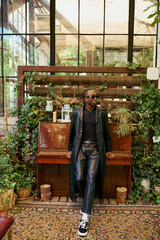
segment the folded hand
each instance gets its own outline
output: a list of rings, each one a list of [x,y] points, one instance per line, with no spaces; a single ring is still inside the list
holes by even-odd
[[[71,153],[73,152],[69,151],[67,154],[67,158],[71,158]]]
[[[106,155],[106,157],[110,159],[114,159],[115,158],[115,154],[111,152],[107,152]]]

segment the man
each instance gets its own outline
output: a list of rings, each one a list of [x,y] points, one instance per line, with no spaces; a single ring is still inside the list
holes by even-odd
[[[111,152],[112,149],[111,144],[111,139],[109,127],[108,122],[108,118],[107,111],[103,108],[97,106],[97,99],[96,92],[90,89],[86,89],[83,93],[84,106],[79,108],[75,109],[72,114],[70,130],[68,146],[69,151],[67,155],[68,158],[71,158],[70,169],[70,197],[73,202],[77,186],[80,193],[83,197],[83,205],[80,211],[82,215],[82,220],[81,218],[78,232],[79,236],[86,236],[88,232],[87,228],[88,216],[91,212],[93,200],[95,192],[96,182],[98,182],[98,189],[101,197],[102,196],[102,192],[104,177],[105,166],[106,158],[113,158],[114,156]],[[97,178],[98,181],[96,181],[96,176]]]

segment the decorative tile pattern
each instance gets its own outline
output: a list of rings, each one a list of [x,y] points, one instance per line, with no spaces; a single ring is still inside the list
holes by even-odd
[[[100,239],[104,240],[108,239],[115,240],[119,240],[123,239],[128,240],[136,239],[143,240],[160,240],[160,209],[158,206],[154,207],[150,206],[141,206],[143,207],[135,206],[96,206],[94,208],[88,224],[88,233],[87,237],[83,238],[84,240],[91,239],[93,240]],[[12,216],[15,220],[13,230],[13,240],[39,240],[43,239],[58,240],[62,239],[67,240],[82,239],[78,236],[77,232],[79,223],[81,216],[79,211],[79,207],[66,206],[26,205],[22,205],[8,212],[3,213],[0,215]]]

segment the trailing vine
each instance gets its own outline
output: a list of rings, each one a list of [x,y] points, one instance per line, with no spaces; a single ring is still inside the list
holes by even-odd
[[[141,91],[137,94],[132,97],[132,101],[135,105],[135,113],[137,117],[137,124],[138,128],[134,135],[133,150],[133,170],[132,193],[132,200],[133,202],[139,199],[144,200],[142,201],[148,202],[152,201],[159,204],[160,202],[160,197],[154,189],[154,184],[160,184],[160,174],[159,176],[160,168],[160,143],[153,143],[153,136],[158,137],[160,134],[160,92],[150,80],[146,80],[148,81],[142,82]],[[148,192],[144,192],[141,184],[142,178],[148,178],[151,182],[151,188]]]

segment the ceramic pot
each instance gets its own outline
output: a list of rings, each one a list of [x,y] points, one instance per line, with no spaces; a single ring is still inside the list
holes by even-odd
[[[17,193],[19,198],[26,198],[30,197],[31,193],[31,188],[20,188]]]

